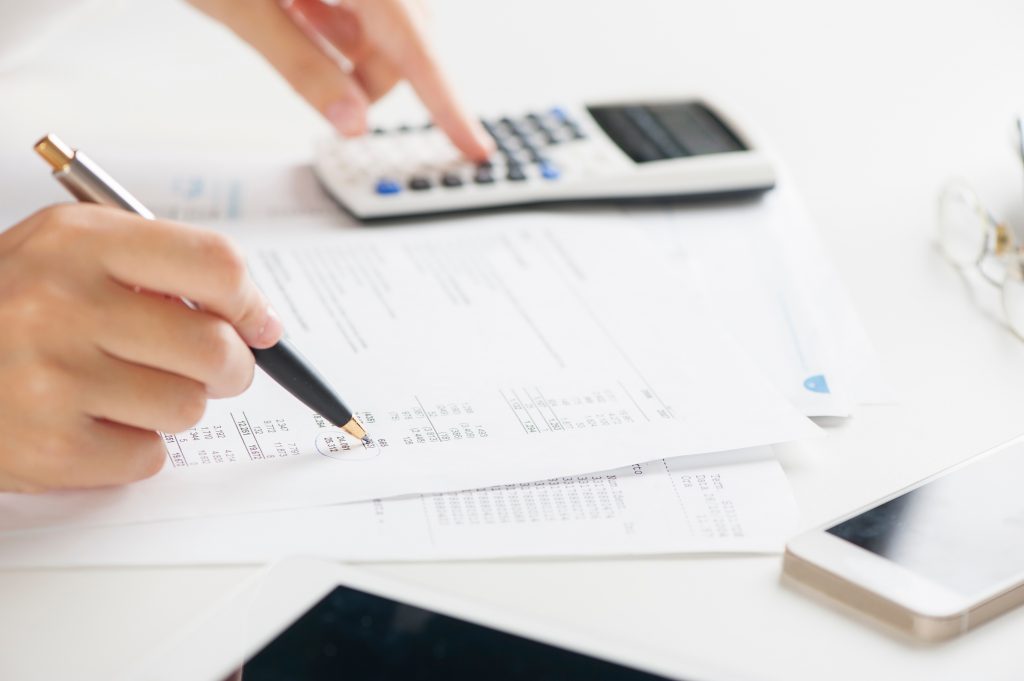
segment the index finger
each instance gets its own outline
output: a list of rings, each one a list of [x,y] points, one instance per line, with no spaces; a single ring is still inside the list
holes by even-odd
[[[494,143],[479,122],[469,114],[459,100],[453,87],[445,75],[417,19],[403,3],[374,0],[365,7],[367,27],[375,40],[379,40],[379,50],[393,61],[401,73],[409,82],[423,103],[433,116],[434,121],[466,156],[474,160],[484,160],[494,151]]]

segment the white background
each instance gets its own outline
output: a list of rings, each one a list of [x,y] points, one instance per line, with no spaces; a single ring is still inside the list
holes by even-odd
[[[1010,151],[1008,129],[1022,102],[1024,5],[1012,0],[893,2],[616,0],[541,1],[439,0],[434,5],[437,45],[454,78],[475,108],[642,94],[704,93],[721,100],[767,140],[792,173],[861,313],[900,400],[898,405],[861,408],[852,419],[829,426],[829,438],[782,450],[807,528],[1024,431],[1024,345],[978,309],[957,277],[931,248],[935,194],[944,177],[961,174],[971,180],[998,213],[1024,226],[1021,168]],[[932,648],[909,645],[779,586],[778,557],[636,559],[373,566],[374,570],[519,612],[661,650],[677,657],[681,676],[693,658],[765,679],[1013,678],[1018,672],[1024,611],[1014,612],[956,641]],[[103,154],[151,148],[190,153],[284,151],[301,158],[326,128],[252,53],[183,5],[169,0],[92,5],[36,58],[0,75],[0,154],[24,154],[24,176],[4,179],[0,200],[16,195],[19,185],[51,181],[30,150],[35,138],[52,129],[102,162]],[[0,677],[7,679],[104,677],[159,643],[254,568],[0,572]],[[382,106],[381,118],[408,117],[412,99],[403,91]],[[0,23],[15,3],[0,4]]]

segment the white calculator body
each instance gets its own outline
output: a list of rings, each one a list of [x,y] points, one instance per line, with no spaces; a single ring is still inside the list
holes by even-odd
[[[318,147],[314,166],[321,183],[340,204],[360,220],[373,220],[542,203],[739,195],[762,192],[774,187],[775,175],[771,161],[737,125],[721,111],[698,99],[549,107],[520,114],[482,118],[482,123],[496,143],[496,153],[486,162],[477,164],[466,160],[434,125],[404,125],[394,129],[377,129],[362,138],[327,140]]]

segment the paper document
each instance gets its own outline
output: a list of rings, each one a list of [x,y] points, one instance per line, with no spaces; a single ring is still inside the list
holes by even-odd
[[[782,197],[781,187],[756,201],[739,202],[725,209],[722,205],[691,206],[684,208],[636,207],[617,212],[602,211],[593,216],[598,221],[630,220],[661,245],[667,257],[694,271],[715,314],[780,391],[804,413],[810,416],[848,416],[853,406],[845,389],[846,380],[825,320],[812,304],[806,289],[814,283],[807,276],[810,254],[803,248],[796,249],[792,241],[803,238],[802,229],[794,223],[803,218]]]
[[[631,555],[704,552],[778,552],[797,524],[796,507],[783,471],[768,447],[753,450],[659,460],[601,473],[560,477],[536,482],[312,508],[116,526],[49,530],[0,536],[0,567],[262,563],[286,556],[302,555],[349,561],[471,559],[537,556]]]
[[[55,524],[89,525],[286,508],[547,479],[679,455],[741,448],[815,435],[819,430],[792,407],[730,341],[702,301],[686,268],[665,258],[659,245],[624,224],[596,224],[592,220],[517,215],[460,222],[456,225],[338,232],[248,241],[252,273],[279,312],[296,346],[338,387],[373,436],[368,447],[330,426],[261,374],[243,397],[213,403],[199,426],[167,438],[168,466],[152,479],[120,489],[30,497],[0,494],[0,528],[8,530]]]
[[[795,192],[790,178],[783,173],[778,186],[759,200],[721,204],[616,208],[614,204],[590,210],[574,207],[573,212],[585,212],[589,219],[621,223],[624,219],[662,239],[669,252],[686,258],[694,267],[713,311],[778,389],[808,416],[846,416],[857,402],[892,402],[892,390],[882,379],[879,362],[853,306]],[[243,236],[252,221],[315,215],[327,225],[355,225],[321,189],[311,168],[296,158],[255,158],[243,163],[234,157],[187,158],[164,152],[159,164],[129,155],[109,155],[98,159],[158,216],[191,222],[240,221]],[[39,181],[0,206],[0,228],[48,203],[69,199],[57,183]],[[20,179],[24,159],[0,157],[0,176]]]
[[[292,158],[268,158],[264,155],[249,159],[219,156],[201,159],[165,151],[145,156],[125,154],[99,154],[91,157],[120,182],[159,218],[198,223],[228,220],[290,219],[301,216],[316,216],[332,222],[353,223],[320,187],[310,166]],[[0,180],[18,188],[18,192],[4,198],[0,206],[0,231],[47,205],[72,201],[66,189],[42,173],[29,177],[25,175],[26,164],[39,162],[28,153],[24,155],[0,155]]]

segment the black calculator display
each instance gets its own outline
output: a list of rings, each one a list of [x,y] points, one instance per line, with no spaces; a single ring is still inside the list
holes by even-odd
[[[747,148],[708,108],[699,103],[676,103],[672,104],[620,106],[590,106],[587,110],[607,136],[635,162],[642,163],[710,154],[743,151]]]

